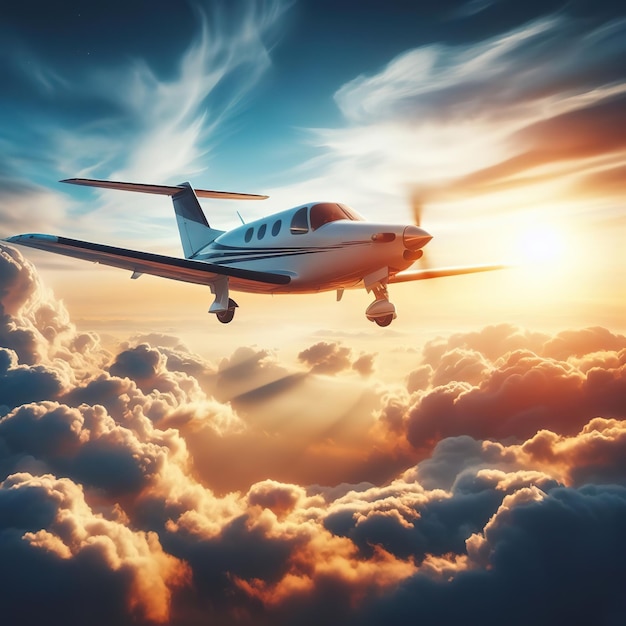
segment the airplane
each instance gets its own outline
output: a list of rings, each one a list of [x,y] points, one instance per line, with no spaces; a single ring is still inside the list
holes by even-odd
[[[79,178],[71,178],[59,182],[85,186],[171,196],[183,249],[184,259],[44,234],[24,234],[8,237],[3,241],[132,271],[132,280],[146,274],[208,286],[214,298],[209,310],[222,323],[232,322],[238,304],[229,296],[231,291],[272,294],[311,293],[334,290],[340,302],[345,289],[363,287],[376,298],[364,311],[367,319],[385,328],[397,317],[395,306],[389,301],[388,284],[503,269],[503,265],[486,265],[432,269],[409,269],[423,254],[423,248],[433,237],[420,226],[420,210],[415,206],[415,224],[405,225],[369,222],[345,204],[333,202],[311,202],[223,231],[211,227],[197,198],[248,200],[265,200],[265,195],[195,189],[187,182],[172,186]]]

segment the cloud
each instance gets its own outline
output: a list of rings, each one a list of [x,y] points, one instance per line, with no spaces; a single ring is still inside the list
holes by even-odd
[[[617,20],[585,32],[581,42],[581,27],[563,14],[538,19],[476,44],[451,46],[434,44],[407,51],[392,60],[384,70],[372,76],[361,76],[347,83],[336,92],[335,98],[344,116],[350,121],[362,123],[404,117],[432,120],[441,117],[448,120],[468,116],[477,116],[495,113],[496,109],[505,111],[507,116],[527,104],[572,90],[576,93],[585,93],[602,84],[610,85],[624,78],[623,71],[617,60],[624,47],[622,37],[624,24]],[[510,71],[521,73],[523,78],[512,83],[507,79]]]
[[[2,237],[23,232],[54,232],[58,230],[67,218],[67,216],[73,205],[58,193],[23,180],[19,171],[10,178],[0,178],[0,225]]]
[[[20,255],[6,248],[0,269],[5,342],[18,346],[14,333],[21,332],[29,349],[0,348],[2,411],[0,426],[0,599],[3,607],[33,623],[52,615],[65,623],[178,623],[191,626],[209,619],[223,623],[380,623],[418,612],[426,619],[457,620],[470,614],[483,624],[501,620],[523,593],[524,607],[516,611],[511,623],[553,623],[557,613],[607,621],[626,615],[621,593],[626,573],[618,558],[622,540],[618,530],[626,521],[624,379],[626,337],[599,327],[548,334],[504,324],[434,339],[414,354],[414,368],[394,383],[382,384],[371,370],[375,354],[357,354],[342,344],[322,341],[300,351],[300,359],[312,372],[298,374],[276,352],[244,345],[215,365],[192,353],[175,337],[148,333],[121,344],[113,356],[101,349],[97,335],[77,331],[67,313]],[[359,364],[370,380],[351,374]]]
[[[350,367],[350,358],[351,352],[350,348],[334,343],[320,342],[299,353],[298,359],[310,366],[313,373],[318,373],[333,374]]]
[[[55,620],[77,623],[84,615],[98,624],[113,620],[119,623],[131,623],[134,616],[143,622],[164,623],[169,619],[172,590],[189,583],[189,569],[183,562],[163,551],[157,535],[151,532],[133,531],[125,525],[125,520],[108,519],[94,511],[85,501],[82,489],[70,480],[47,475],[33,476],[27,473],[18,473],[0,483],[0,508],[3,512],[0,533],[4,555],[0,569],[3,591],[3,609],[10,615],[21,614],[26,623],[48,619],[52,614]],[[23,595],[26,588],[37,595],[39,602],[24,604]],[[78,583],[81,593],[76,593]]]
[[[470,558],[465,571],[453,571],[447,584],[438,584],[428,577],[416,575],[393,594],[368,605],[360,616],[361,623],[379,624],[384,619],[398,619],[403,615],[420,613],[425,619],[452,621],[467,619],[469,613],[474,623],[494,623],[513,606],[517,607],[507,618],[512,624],[522,624],[531,619],[546,624],[558,619],[610,622],[624,615],[624,603],[617,589],[617,580],[623,580],[625,572],[616,555],[623,542],[613,521],[624,518],[626,493],[622,488],[592,487],[579,491],[556,489],[547,494],[531,486],[507,497],[482,534],[471,539],[468,548]],[[599,572],[591,585],[589,571]],[[549,581],[563,581],[565,587],[556,586]]]
[[[21,365],[32,366],[44,364],[57,372],[57,376],[68,381],[75,381],[85,376],[92,367],[99,367],[111,356],[100,345],[96,333],[78,331],[71,321],[64,305],[53,297],[52,293],[43,286],[32,264],[26,261],[20,252],[8,246],[0,245],[0,342],[2,346],[15,352]]]
[[[623,399],[626,393],[626,337],[598,328],[562,332],[553,337],[536,333],[526,333],[512,326],[501,325],[486,328],[479,332],[453,335],[448,340],[435,340],[424,345],[424,364],[408,377],[408,387],[414,393],[411,398],[391,393],[385,402],[394,409],[396,431],[399,424],[405,426],[408,439],[417,450],[431,450],[439,440],[467,434],[477,439],[492,439],[504,441],[510,438],[525,439],[531,437],[542,427],[564,435],[572,435],[595,416],[624,417]]]
[[[564,437],[548,430],[542,430],[513,451],[522,462],[544,467],[553,474],[560,474],[565,482],[578,486],[590,483],[625,484],[626,478],[624,463],[624,451],[626,444],[626,422],[622,420],[599,418],[595,418],[586,424],[578,434],[572,437]]]
[[[117,236],[141,231],[143,238],[150,237],[157,248],[167,249],[177,245],[169,225],[164,227],[165,216],[170,217],[167,201],[134,194],[113,195],[108,192],[97,192],[88,212],[75,210],[69,201],[24,181],[40,180],[40,172],[30,172],[36,157],[24,156],[24,146],[36,145],[38,153],[57,155],[54,161],[47,164],[47,171],[56,172],[56,179],[77,176],[168,183],[203,172],[216,145],[227,137],[235,116],[244,108],[251,92],[271,66],[270,49],[276,39],[277,26],[289,4],[279,0],[241,6],[241,12],[205,3],[193,4],[195,33],[183,38],[185,47],[178,52],[179,56],[162,66],[139,57],[110,60],[110,65],[94,60],[84,66],[73,61],[69,81],[67,65],[61,69],[54,67],[51,60],[38,58],[32,51],[23,50],[23,57],[28,57],[27,77],[54,77],[35,82],[36,98],[45,98],[46,111],[37,111],[37,124],[29,124],[28,139],[19,137],[7,143],[7,169],[14,175],[4,186],[0,180],[1,221],[9,232],[32,232],[34,223],[46,233],[69,212],[73,212],[72,235],[93,239],[91,212],[97,207],[99,211],[99,232]],[[32,214],[32,204],[47,209],[45,217],[14,217]],[[80,112],[79,116],[67,118],[66,108]],[[8,106],[19,110],[21,102],[11,99]],[[131,228],[124,227],[130,213],[134,222]],[[29,186],[29,194],[25,197],[21,186]],[[26,201],[29,211],[18,210]],[[144,214],[139,207],[149,207]]]
[[[626,151],[619,121],[624,102],[624,21],[610,12],[583,20],[573,15],[574,9],[537,17],[535,8],[529,9],[529,21],[495,33],[490,23],[488,38],[476,40],[467,33],[460,43],[438,42],[423,45],[400,53],[377,72],[356,76],[335,91],[335,102],[346,123],[342,127],[310,129],[310,141],[320,153],[309,165],[317,174],[313,179],[292,187],[294,194],[321,186],[359,207],[374,219],[385,205],[385,217],[406,221],[409,191],[418,185],[431,225],[444,218],[448,224],[472,219],[474,226],[486,214],[501,225],[498,240],[516,242],[518,235],[512,225],[519,220],[551,220],[567,231],[572,225],[572,210],[585,225],[603,215],[621,229],[614,201],[621,198],[618,172]],[[486,236],[481,247],[493,259],[502,258],[503,251]],[[579,202],[579,189],[584,188],[585,204]],[[488,10],[504,10],[497,4]]]
[[[306,365],[310,367],[310,372],[314,374],[325,374],[329,375],[336,374],[342,371],[352,369],[357,372],[362,376],[369,376],[373,371],[375,354],[362,354],[353,361],[352,350],[348,347],[336,342],[331,342],[321,341],[298,353],[298,359]]]
[[[376,354],[368,353],[366,354],[361,354],[352,364],[352,368],[356,371],[362,376],[366,377],[371,375],[374,371],[374,365]]]
[[[64,389],[66,383],[57,373],[40,366],[34,366],[18,365],[18,359],[15,351],[0,347],[0,395],[1,401],[0,410],[8,410],[26,402],[58,397]]]

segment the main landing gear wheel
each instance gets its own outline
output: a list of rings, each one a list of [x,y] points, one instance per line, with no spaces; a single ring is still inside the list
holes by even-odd
[[[380,294],[376,294],[382,296],[369,305],[366,311],[366,316],[368,320],[375,322],[378,326],[383,327],[389,326],[396,317],[395,306],[385,297],[386,293],[381,290]]]
[[[394,314],[390,314],[383,317],[378,317],[374,318],[375,323],[379,326],[382,327],[386,327],[390,325],[394,318]]]
[[[219,321],[224,324],[230,323],[234,319],[235,310],[238,306],[236,302],[229,298],[228,309],[224,311],[216,313],[216,316]]]

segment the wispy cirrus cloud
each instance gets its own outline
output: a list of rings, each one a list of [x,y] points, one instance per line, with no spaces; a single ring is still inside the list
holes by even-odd
[[[23,146],[10,145],[6,158],[17,181],[31,173],[30,157],[23,151],[35,149],[48,155],[47,173],[60,178],[80,176],[167,183],[204,172],[209,168],[212,149],[228,136],[230,126],[261,78],[271,66],[270,49],[276,37],[276,28],[289,4],[278,0],[267,2],[246,4],[243,13],[233,13],[210,3],[193,5],[196,29],[177,61],[166,68],[150,59],[132,58],[123,63],[116,59],[106,64],[95,61],[72,68],[71,80],[64,76],[63,69],[49,66],[51,62],[29,56],[28,65],[24,70],[49,105],[33,118],[29,127],[29,148],[24,147],[24,138],[15,137]],[[153,239],[164,239],[170,247],[177,241],[171,229],[168,204],[152,197],[104,194],[96,192],[96,201],[79,207],[70,205],[46,226],[51,227],[72,211],[73,234],[86,236],[91,228],[91,217],[83,218],[84,213],[98,210],[99,229],[120,234],[131,232],[151,233]],[[22,214],[23,198],[8,193],[2,199],[4,222],[9,222],[10,214]],[[75,115],[66,115],[54,107],[70,106]],[[130,211],[133,216],[134,228],[126,228],[126,219]],[[55,80],[41,80],[41,76],[52,76]],[[15,224],[7,223],[7,228],[15,228]]]
[[[322,151],[314,166],[324,169],[324,187],[343,194],[374,218],[380,206],[399,219],[406,219],[409,189],[417,184],[426,200],[460,221],[487,212],[503,221],[513,212],[541,206],[543,215],[586,211],[576,203],[575,187],[585,184],[587,208],[593,193],[595,215],[602,208],[615,217],[615,203],[624,199],[620,185],[601,186],[601,178],[618,178],[626,153],[621,131],[626,82],[622,63],[626,26],[622,18],[589,23],[562,12],[530,22],[477,43],[461,44],[431,44],[409,50],[394,58],[378,73],[358,76],[337,89],[334,98],[347,123],[342,127],[311,129],[311,142]],[[346,191],[345,180],[353,181]]]

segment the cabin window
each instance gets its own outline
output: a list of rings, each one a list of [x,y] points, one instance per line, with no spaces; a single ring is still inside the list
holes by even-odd
[[[308,232],[308,222],[307,217],[308,207],[302,207],[301,209],[297,210],[292,219],[290,226],[290,230],[292,234],[304,234]]]
[[[312,206],[310,217],[312,230],[316,230],[327,223],[340,220],[352,219],[349,213],[343,210],[341,206],[335,203],[320,203]]]
[[[267,227],[266,224],[262,224],[259,228],[257,235],[257,237],[259,240],[263,239],[263,238],[265,235]]]
[[[246,230],[244,237],[244,241],[248,244],[251,240],[253,235],[253,228],[251,227]]]
[[[277,220],[273,225],[272,227],[272,231],[271,231],[273,236],[277,236],[279,233],[281,229],[282,224],[281,220]]]

